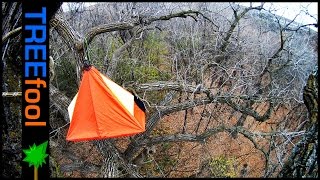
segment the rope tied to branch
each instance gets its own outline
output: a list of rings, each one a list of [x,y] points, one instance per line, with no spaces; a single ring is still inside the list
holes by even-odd
[[[85,59],[83,63],[83,69],[87,71],[89,71],[92,66],[89,60]]]

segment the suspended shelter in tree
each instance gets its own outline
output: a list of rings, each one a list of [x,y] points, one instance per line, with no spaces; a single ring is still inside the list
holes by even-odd
[[[70,125],[66,139],[69,141],[74,141],[95,140],[100,139],[120,137],[132,135],[146,131],[145,130],[145,108],[143,104],[139,99],[123,88],[102,74],[95,68],[92,66],[84,71],[83,77],[78,92],[73,99],[68,108],[70,120]]]

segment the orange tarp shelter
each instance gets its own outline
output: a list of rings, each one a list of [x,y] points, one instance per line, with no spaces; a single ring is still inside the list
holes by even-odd
[[[66,139],[69,141],[76,141],[93,140],[127,136],[137,134],[145,131],[145,109],[141,101],[129,92],[118,85],[107,77],[100,73],[97,69],[92,66],[89,70],[84,71],[83,77],[78,92],[73,99],[68,108],[70,120],[70,125]]]

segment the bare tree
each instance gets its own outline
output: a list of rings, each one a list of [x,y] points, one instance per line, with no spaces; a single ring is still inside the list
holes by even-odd
[[[63,41],[74,54],[77,66],[77,81],[80,82],[82,62],[86,59],[91,57],[86,54],[96,42],[105,45],[104,38],[114,44],[114,38],[118,37],[122,40],[117,42],[117,49],[113,50],[109,49],[111,44],[105,49],[107,53],[104,57],[103,66],[107,75],[115,80],[125,78],[115,74],[119,69],[119,63],[125,63],[137,66],[138,60],[146,57],[138,52],[146,52],[143,45],[148,37],[154,33],[168,31],[164,39],[168,47],[168,54],[163,63],[169,66],[171,77],[165,81],[148,82],[136,78],[138,73],[131,69],[130,74],[132,82],[121,82],[125,88],[129,89],[144,100],[150,112],[146,127],[146,132],[132,137],[126,149],[120,151],[113,140],[95,142],[104,156],[101,174],[104,177],[115,177],[120,176],[118,166],[132,177],[142,177],[130,163],[142,156],[144,151],[137,155],[142,147],[158,144],[182,142],[189,142],[206,143],[211,137],[223,132],[230,133],[234,138],[239,139],[238,134],[253,144],[254,148],[260,152],[264,160],[262,176],[267,177],[273,176],[282,169],[294,139],[301,138],[306,134],[305,121],[300,120],[303,116],[294,114],[298,108],[301,113],[305,112],[302,99],[303,87],[315,61],[314,53],[310,49],[310,33],[301,25],[293,30],[289,28],[294,24],[293,20],[289,21],[264,10],[263,3],[259,6],[242,7],[233,3],[227,4],[219,3],[214,7],[204,6],[200,3],[174,5],[139,3],[123,3],[119,4],[107,3],[106,6],[110,11],[104,16],[112,22],[90,27],[81,36],[72,28],[60,13],[50,22]],[[155,136],[150,136],[165,116],[181,111],[185,112],[181,129],[174,134]],[[271,116],[281,111],[288,105],[289,113],[272,126],[269,132],[256,132],[252,127],[269,121]],[[57,109],[63,114],[67,122],[66,106],[70,100],[64,96],[54,87],[51,95],[61,94],[52,100]],[[240,114],[235,124],[215,117],[220,114],[229,114],[228,120]],[[153,92],[164,92],[162,100],[153,100]],[[176,166],[166,173],[161,170],[161,176],[165,176],[177,170]],[[167,10],[161,13],[156,9],[160,7]],[[290,119],[297,119],[297,123],[290,124]],[[254,121],[247,122],[249,117],[253,117]],[[201,112],[201,116],[194,116],[196,112]],[[224,15],[228,11],[232,16]],[[244,170],[238,170],[244,176]],[[192,122],[196,122],[192,126],[188,125]],[[204,164],[209,161],[202,160]]]
[[[73,84],[80,83],[83,64],[88,61],[102,69],[105,74],[143,99],[148,111],[148,118],[145,132],[128,139],[128,145],[123,149],[117,143],[117,139],[93,142],[104,158],[100,169],[100,177],[120,177],[124,175],[133,177],[156,176],[151,174],[143,174],[135,168],[134,161],[145,151],[140,149],[154,145],[195,143],[194,148],[203,148],[208,150],[213,138],[224,133],[232,136],[231,141],[246,141],[264,163],[260,164],[262,170],[256,172],[263,177],[274,177],[279,173],[284,177],[316,176],[313,171],[317,165],[315,159],[317,140],[311,140],[309,134],[316,134],[315,126],[305,122],[307,109],[312,115],[317,97],[309,96],[318,87],[304,88],[310,73],[316,65],[316,56],[312,48],[313,34],[307,27],[266,11],[263,5],[244,7],[234,3],[103,3],[89,7],[81,6],[81,13],[71,10],[69,19],[61,10],[51,20],[51,37],[53,57],[56,65],[61,67],[56,73],[55,79],[51,82],[50,95],[53,108],[57,110],[64,120],[68,123],[67,107],[76,88],[64,94],[62,83],[63,79],[58,75],[72,72]],[[174,131],[168,134],[153,135],[166,116],[172,116],[176,114],[183,117]],[[178,172],[183,163],[178,157],[169,169],[160,168],[159,162],[153,154],[153,164],[160,170],[159,177],[166,177]],[[309,159],[307,171],[295,165],[295,170],[288,168],[297,162],[307,163],[297,158],[305,142],[314,143],[314,147],[302,150]],[[210,165],[211,156],[209,152],[205,158],[199,158],[199,169],[188,173],[190,177],[195,177],[206,170],[205,166]],[[146,67],[151,67],[152,72],[160,74],[155,78],[145,76],[141,70]],[[243,169],[238,169],[238,176],[248,176],[254,170],[243,167]],[[256,128],[262,124],[268,124],[268,129],[264,131]],[[180,157],[183,153],[182,144],[175,156]],[[157,46],[159,54],[152,54],[154,49],[150,50],[153,46]],[[275,118],[276,114],[288,112],[279,118]],[[234,164],[249,164],[248,161]],[[93,13],[96,8],[100,15]],[[205,176],[210,177],[210,169]],[[306,110],[304,103],[308,104]]]

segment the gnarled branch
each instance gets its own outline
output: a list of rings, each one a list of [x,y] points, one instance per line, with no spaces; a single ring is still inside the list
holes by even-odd
[[[50,23],[51,27],[55,29],[62,38],[67,45],[72,49],[76,49],[79,50],[83,48],[82,46],[81,39],[81,38],[76,32],[63,17],[60,16],[62,15],[56,14],[50,21]]]

